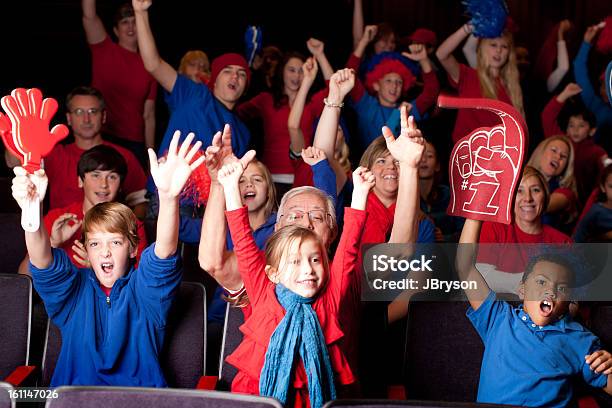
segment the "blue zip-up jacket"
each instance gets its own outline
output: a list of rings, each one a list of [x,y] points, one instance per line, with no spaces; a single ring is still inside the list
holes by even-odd
[[[154,243],[142,253],[138,269],[132,268],[126,275],[115,282],[108,297],[102,290],[93,270],[88,268],[77,269],[62,249],[52,249],[53,261],[47,269],[39,269],[30,264],[34,286],[44,302],[48,315],[62,332],[62,347],[51,382],[52,387],[64,385],[98,385],[163,387],[167,386],[158,360],[164,340],[167,317],[181,280],[181,274],[177,255],[162,260],[154,254]]]

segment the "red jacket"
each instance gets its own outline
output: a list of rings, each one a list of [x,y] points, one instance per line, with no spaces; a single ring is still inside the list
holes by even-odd
[[[239,371],[232,384],[232,392],[259,394],[259,380],[270,338],[284,316],[285,312],[276,297],[274,283],[269,280],[264,271],[266,263],[264,254],[255,244],[249,222],[246,206],[240,209],[225,212],[234,244],[239,269],[247,291],[252,309],[252,314],[240,328],[244,335],[243,341],[231,355],[227,357],[227,362],[235,366]],[[339,304],[344,293],[359,280],[358,269],[356,265],[360,239],[366,217],[366,212],[347,208],[345,214],[344,228],[331,269],[329,281],[313,304],[325,337],[336,380],[341,384],[349,384],[354,382],[355,378],[339,342],[344,335],[338,322]],[[301,361],[293,383],[295,388],[306,388],[307,378]]]

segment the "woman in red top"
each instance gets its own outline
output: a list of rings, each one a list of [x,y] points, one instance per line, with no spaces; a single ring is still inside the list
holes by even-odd
[[[258,117],[263,121],[263,151],[261,155],[261,160],[269,169],[277,186],[279,196],[290,189],[294,181],[294,170],[289,155],[290,138],[287,124],[290,110],[293,105],[304,78],[303,66],[305,59],[300,53],[286,53],[282,61],[278,64],[273,81],[271,92],[263,92],[237,107],[237,113],[244,121]],[[314,121],[321,113],[326,90],[322,90],[316,94],[305,104],[300,127],[304,135],[305,146],[311,145]],[[324,46],[322,42],[311,38],[306,44],[321,67],[325,80],[329,79],[333,72],[323,50]],[[314,78],[309,79],[311,83]]]
[[[485,98],[496,99],[514,106],[524,116],[523,100],[513,43],[512,34],[506,30],[500,37],[491,39],[480,38],[477,50],[477,68],[475,69],[459,63],[452,54],[462,41],[474,30],[470,24],[465,24],[443,42],[435,53],[447,73],[451,84],[456,89],[459,96],[469,98]],[[452,136],[453,144],[476,128],[494,126],[499,123],[499,118],[494,113],[482,110],[470,109],[461,109],[458,113]]]
[[[572,242],[571,238],[563,233],[542,223],[542,216],[550,201],[550,195],[546,180],[540,172],[532,167],[526,166],[519,186],[517,190],[514,208],[514,218],[512,223],[508,225],[490,222],[483,222],[479,244],[568,244]],[[530,245],[481,245],[478,254],[479,271],[481,271],[491,289],[499,293],[517,293],[522,275],[530,257]]]
[[[341,300],[348,289],[358,281],[357,264],[358,246],[365,219],[365,211],[367,196],[374,183],[374,176],[366,168],[358,168],[353,174],[354,185],[352,207],[346,212],[344,232],[337,251],[335,261],[330,271],[326,247],[313,228],[291,225],[277,230],[266,244],[265,256],[256,246],[251,232],[246,209],[243,205],[238,182],[244,170],[254,155],[251,151],[239,161],[225,165],[218,173],[218,180],[223,185],[227,210],[226,215],[234,243],[238,267],[250,299],[252,314],[242,328],[245,339],[227,361],[240,369],[232,384],[232,391],[271,396],[288,405],[319,407],[336,397],[335,384],[352,384],[355,379],[339,342],[343,335],[338,321]],[[291,212],[285,216],[294,218],[308,217],[312,223],[325,223],[325,212],[316,210],[305,212]]]

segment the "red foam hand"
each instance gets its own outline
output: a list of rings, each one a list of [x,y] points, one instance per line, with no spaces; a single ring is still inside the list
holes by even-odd
[[[8,117],[0,112],[0,136],[5,145],[5,146],[10,153],[19,158],[21,157],[21,154],[16,147],[13,140],[12,131],[12,125]]]
[[[449,171],[449,178],[451,186],[451,193],[448,214],[472,219],[510,224],[512,217],[512,204],[515,190],[519,182],[521,166],[528,137],[526,124],[518,111],[508,104],[493,99],[471,99],[440,96],[438,100],[438,106],[448,108],[460,108],[483,109],[493,112],[499,116],[501,124],[490,128],[478,128],[459,140],[452,150]]]
[[[66,137],[70,130],[64,125],[56,125],[49,131],[50,123],[58,108],[57,102],[52,98],[43,99],[41,91],[35,88],[29,89],[17,88],[9,95],[3,97],[0,102],[11,122],[12,143],[6,141],[11,137],[5,136],[8,132],[3,132],[3,139],[8,149],[21,159],[24,168],[31,173],[40,168],[41,159],[49,153],[58,141]]]

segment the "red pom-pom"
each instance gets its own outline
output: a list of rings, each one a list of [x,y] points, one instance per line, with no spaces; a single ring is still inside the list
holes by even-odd
[[[605,20],[605,26],[599,34],[597,41],[595,45],[597,51],[603,54],[608,54],[612,53],[612,16],[608,16]]]
[[[209,196],[211,180],[205,165],[201,165],[193,171],[188,179],[182,192],[181,193],[181,200],[185,199],[190,201],[197,205],[205,205]],[[196,154],[193,159],[193,161],[204,155],[204,152],[200,150]]]

